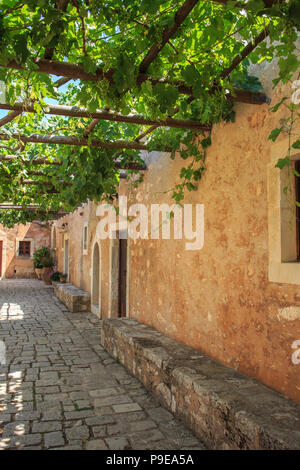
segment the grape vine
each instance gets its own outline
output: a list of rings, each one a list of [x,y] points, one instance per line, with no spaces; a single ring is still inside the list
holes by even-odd
[[[229,0],[225,5],[214,1],[199,0],[185,20],[148,67],[146,79],[139,82],[140,64],[153,44],[161,45],[165,28],[172,27],[179,4],[173,0],[79,0],[66,2],[66,10],[58,10],[56,0],[2,0],[0,8],[0,79],[6,84],[6,102],[12,105],[18,101],[34,106],[36,114],[24,113],[0,129],[7,136],[0,148],[0,202],[11,202],[25,207],[34,203],[42,209],[44,219],[51,218],[51,211],[72,211],[82,202],[107,198],[116,193],[120,176],[119,166],[131,162],[142,162],[138,150],[110,150],[91,147],[91,139],[137,141],[141,133],[147,129],[133,124],[99,121],[89,135],[87,147],[22,143],[15,135],[45,134],[83,137],[91,119],[56,116],[46,117],[48,103],[85,107],[91,112],[101,108],[124,114],[140,114],[151,120],[164,120],[169,116],[198,121],[209,126],[221,121],[234,121],[234,104],[228,100],[228,94],[240,90],[256,93],[262,90],[259,80],[248,73],[248,65],[277,59],[279,72],[273,86],[293,80],[300,64],[297,44],[300,28],[300,4],[298,0],[266,2],[262,0]],[[187,191],[195,191],[205,172],[206,149],[211,143],[210,133],[198,133],[190,130],[158,127],[146,137],[149,150],[171,147],[171,158],[181,158],[186,162],[180,172],[180,182],[173,188],[172,197],[179,204]],[[82,66],[85,72],[95,77],[99,67],[107,75],[101,80],[70,79],[68,83],[58,88],[55,75],[37,72],[37,59],[46,61],[49,50],[53,51],[52,60],[57,63],[66,62]],[[264,29],[269,39],[260,42],[254,50],[225,76],[221,73],[232,64],[247,44],[251,44]],[[0,212],[0,222],[9,225],[26,221],[37,215],[26,211]],[[289,121],[294,130],[300,122],[297,104],[291,103],[288,110],[294,114]],[[36,160],[42,157],[57,165],[36,165]],[[278,161],[279,168],[290,163],[290,154]],[[275,141],[282,130],[282,126],[272,132],[270,139]],[[192,97],[179,90],[182,83],[191,90]],[[288,103],[284,100],[272,108],[274,112]],[[36,181],[39,185],[27,185],[22,182],[29,179]],[[299,139],[295,138],[290,147],[299,148]]]

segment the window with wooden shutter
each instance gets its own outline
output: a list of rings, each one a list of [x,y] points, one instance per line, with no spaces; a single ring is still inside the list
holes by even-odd
[[[19,244],[19,256],[28,257],[30,257],[30,253],[31,243],[30,241],[20,241]]]

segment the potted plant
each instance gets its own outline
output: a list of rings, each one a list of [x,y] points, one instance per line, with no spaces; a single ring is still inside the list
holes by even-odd
[[[37,278],[40,280],[42,279],[42,271],[43,267],[40,263],[36,262],[34,262],[34,267]]]
[[[59,271],[55,271],[50,273],[50,279],[52,283],[54,282],[58,282],[60,281],[60,277],[61,273]]]
[[[46,284],[50,285],[51,284],[50,275],[53,269],[54,263],[53,258],[52,260],[51,254],[50,256],[46,256],[40,259],[43,267],[42,274],[42,278],[45,283]]]
[[[35,250],[35,251],[33,254],[33,261],[35,272],[37,276],[37,278],[41,280],[42,278],[42,272],[43,268],[42,259],[44,257],[50,256],[50,250],[46,247],[42,247],[39,249]]]
[[[62,283],[66,283],[67,278],[67,274],[61,274],[60,277],[60,282]]]

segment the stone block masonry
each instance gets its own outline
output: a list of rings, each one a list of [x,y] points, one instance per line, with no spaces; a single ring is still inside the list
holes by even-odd
[[[36,280],[6,280],[0,282],[0,341],[4,341],[6,346],[6,364],[0,364],[0,450],[16,449],[115,450],[190,450],[205,449],[203,443],[147,392],[137,379],[133,377],[100,346],[101,320],[89,312],[70,313],[53,295],[53,289]]]
[[[78,288],[70,283],[62,284],[58,283],[54,283],[54,290],[55,294],[62,303],[68,308],[70,312],[88,312],[90,309],[90,295],[86,292]]]
[[[115,358],[116,358],[155,395],[158,400],[197,434],[212,449],[258,449],[263,450],[300,449],[300,405],[295,404],[278,393],[230,368],[225,366],[197,351],[161,334],[157,331],[132,319],[105,319],[103,323],[101,339],[102,346]]]

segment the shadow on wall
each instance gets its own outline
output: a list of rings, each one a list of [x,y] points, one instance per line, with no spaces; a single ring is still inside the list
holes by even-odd
[[[34,251],[42,246],[50,247],[50,231],[48,227],[42,226],[36,222],[26,225],[16,225],[13,229],[8,229],[0,226],[0,239],[2,239],[2,248],[0,245],[1,278],[35,278],[32,255]],[[19,247],[19,241],[30,241],[30,256],[26,255],[20,256],[18,251]]]

